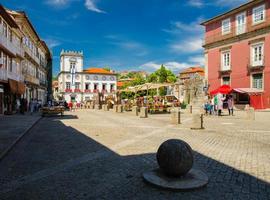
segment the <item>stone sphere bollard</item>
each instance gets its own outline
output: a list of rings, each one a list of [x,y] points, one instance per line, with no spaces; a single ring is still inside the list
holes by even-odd
[[[175,177],[182,176],[188,173],[192,167],[193,163],[193,153],[191,147],[185,142],[181,140],[173,139],[169,140],[168,140],[161,144],[156,155],[159,166],[163,173],[167,175],[168,176]]]

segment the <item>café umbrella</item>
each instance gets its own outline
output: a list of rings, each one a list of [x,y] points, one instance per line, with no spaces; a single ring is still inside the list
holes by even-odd
[[[211,95],[215,95],[219,93],[223,94],[227,94],[231,93],[233,89],[228,85],[223,85],[221,86],[217,89],[210,92]]]

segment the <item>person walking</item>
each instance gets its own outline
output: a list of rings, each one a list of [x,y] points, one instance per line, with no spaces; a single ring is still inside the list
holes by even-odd
[[[32,115],[35,109],[35,104],[33,98],[32,98],[30,102],[30,106],[29,104],[30,110],[30,114]]]
[[[223,103],[224,99],[222,95],[223,94],[218,93],[220,94],[217,94],[218,103],[217,108],[218,106],[218,116],[222,116],[221,115],[223,108]]]
[[[232,95],[230,95],[227,101],[228,105],[229,116],[232,115],[233,116],[234,115],[233,112],[234,101]]]

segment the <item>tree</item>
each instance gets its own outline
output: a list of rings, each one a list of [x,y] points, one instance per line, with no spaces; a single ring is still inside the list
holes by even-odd
[[[108,66],[104,67],[103,69],[107,71],[111,71],[111,68]]]
[[[168,69],[166,69],[164,65],[161,65],[160,69],[159,69],[153,73],[151,74],[150,75],[147,80],[149,81],[147,82],[160,83],[172,83],[176,82],[177,78],[176,77],[172,71]]]

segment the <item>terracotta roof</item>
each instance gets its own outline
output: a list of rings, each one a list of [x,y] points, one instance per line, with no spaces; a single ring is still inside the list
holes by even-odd
[[[102,68],[89,68],[84,70],[85,73],[94,74],[113,74],[115,73],[106,70]]]
[[[180,73],[180,74],[193,73],[203,73],[204,75],[204,68],[197,66],[193,67],[191,67],[186,69],[181,72]]]
[[[124,82],[117,82],[117,87],[123,87],[124,86]]]

